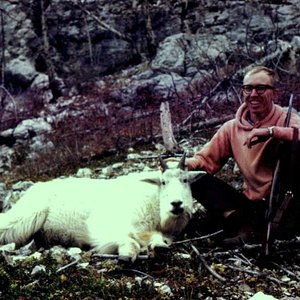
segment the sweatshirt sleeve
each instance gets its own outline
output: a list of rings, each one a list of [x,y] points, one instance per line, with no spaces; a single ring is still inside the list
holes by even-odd
[[[210,141],[206,144],[204,146],[201,150],[194,155],[194,157],[186,160],[186,165],[188,169],[193,170],[200,169],[212,174],[214,174],[220,170],[227,161],[232,155],[230,139],[231,126],[232,122],[230,121],[224,124],[216,133]]]
[[[294,114],[293,113],[290,122],[290,127],[288,127],[274,126],[273,130],[273,134],[274,138],[281,140],[291,141],[293,138],[293,127],[295,127],[299,129],[299,132],[298,141],[300,141],[300,118],[298,115]]]

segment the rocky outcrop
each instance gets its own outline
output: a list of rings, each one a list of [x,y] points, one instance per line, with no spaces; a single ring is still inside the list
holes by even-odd
[[[245,52],[254,60],[271,51],[273,46],[269,41],[280,40],[290,42],[299,36],[299,2],[295,0],[264,3],[257,1],[200,1],[192,0],[184,2],[177,1],[149,2],[147,7],[146,1],[123,1],[114,3],[113,1],[61,1],[57,0],[45,1],[34,0],[28,1],[19,1],[7,0],[2,2],[4,21],[4,37],[2,37],[5,54],[5,70],[6,84],[10,86],[29,87],[35,77],[40,73],[47,73],[50,59],[58,76],[65,79],[92,80],[96,77],[112,73],[155,57],[151,65],[153,69],[162,71],[173,60],[172,68],[166,70],[181,74],[192,68],[210,69],[211,61],[219,60],[220,65],[228,62],[228,53]],[[45,19],[46,26],[42,27],[42,15]],[[49,45],[49,49],[45,49],[45,37]],[[190,37],[181,38],[184,33]],[[40,3],[44,3],[43,12]],[[162,56],[168,56],[167,60]]]
[[[239,101],[236,86],[248,64],[259,63],[275,67],[281,72],[282,77],[297,78],[300,68],[299,1],[232,1],[199,0],[179,1],[109,1],[99,0],[79,1],[37,0],[24,1],[4,0],[0,5],[3,21],[3,32],[0,36],[2,47],[2,60],[0,127],[1,171],[9,169],[15,145],[26,144],[30,151],[44,151],[54,146],[48,134],[63,124],[74,127],[75,134],[79,124],[85,124],[90,119],[91,124],[97,124],[93,130],[87,130],[90,134],[100,127],[99,120],[113,124],[121,120],[126,125],[128,115],[143,119],[151,113],[149,106],[161,101],[190,97],[191,102],[200,100],[205,103],[209,96],[216,103],[225,100],[233,103]],[[106,136],[111,126],[106,125],[102,135]],[[206,115],[202,108],[201,118]],[[37,157],[34,153],[27,157]],[[122,141],[123,137],[115,139]]]

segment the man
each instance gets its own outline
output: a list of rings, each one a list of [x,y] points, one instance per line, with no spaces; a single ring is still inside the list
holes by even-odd
[[[252,235],[253,231],[260,232],[264,229],[264,217],[268,204],[272,181],[273,172],[278,156],[275,150],[278,140],[293,140],[293,127],[300,127],[300,116],[292,114],[288,128],[284,127],[287,112],[274,103],[279,92],[276,87],[277,77],[274,71],[262,66],[257,66],[246,73],[243,82],[242,90],[244,102],[237,111],[235,119],[226,122],[205,146],[191,158],[186,160],[186,167],[191,170],[199,169],[207,171],[210,175],[205,176],[197,182],[192,185],[192,190],[196,199],[215,215],[224,217],[225,223],[224,225],[228,236],[223,242],[230,244],[246,240]],[[230,157],[234,158],[243,176],[244,181],[242,194],[238,192],[221,181],[212,176],[220,170]]]

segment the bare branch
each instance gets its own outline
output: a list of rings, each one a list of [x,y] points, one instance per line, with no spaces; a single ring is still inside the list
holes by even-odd
[[[198,250],[195,246],[191,244],[191,247],[192,249],[200,259],[202,263],[213,276],[214,276],[219,280],[225,282],[226,280],[225,278],[221,276],[214,270],[210,267],[204,258],[204,257],[201,256],[199,251]]]
[[[56,273],[58,273],[70,267],[71,266],[75,265],[76,264],[80,261],[81,258],[79,257],[77,258],[72,262],[57,269]]]
[[[1,37],[2,44],[1,57],[1,64],[0,69],[1,67],[0,84],[3,85],[4,85],[5,79],[4,75],[5,73],[5,40],[4,23],[4,18],[2,9],[1,8],[0,13]]]
[[[8,90],[2,85],[0,85],[0,91],[2,90],[6,95],[7,96],[8,96],[13,106],[13,112],[15,117],[17,117],[17,106],[15,100]],[[1,98],[1,107],[4,108],[4,101],[5,97]]]
[[[216,232],[206,235],[203,236],[190,239],[187,239],[179,241],[174,242],[171,244],[181,244],[188,243],[201,240],[210,238],[220,234],[224,232],[223,228],[222,230],[220,230]]]
[[[100,254],[97,253],[93,254],[93,257],[97,257],[101,259],[118,259],[119,257],[119,255],[117,254]],[[147,255],[139,255],[138,254],[137,259],[141,260],[145,260],[149,259],[149,256]]]
[[[124,34],[117,30],[101,20],[96,16],[88,10],[84,8],[82,8],[83,12],[92,18],[103,28],[109,31],[110,31],[115,34],[121,38],[130,42],[132,42],[131,38],[130,38]]]

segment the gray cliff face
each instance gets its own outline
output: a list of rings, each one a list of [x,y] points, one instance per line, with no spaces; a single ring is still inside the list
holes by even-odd
[[[182,52],[188,51],[188,60],[193,61],[195,52],[188,49],[200,46],[201,50],[205,47],[206,54],[213,53],[212,59],[216,61],[220,47],[227,48],[220,61],[228,57],[230,53],[242,50],[250,55],[254,59],[262,57],[276,47],[272,41],[282,40],[290,43],[299,32],[299,1],[292,0],[287,3],[270,1],[266,4],[261,1],[127,1],[60,1],[56,0],[48,1],[33,0],[29,1],[4,0],[2,6],[4,36],[2,38],[5,66],[4,71],[7,85],[18,85],[21,89],[29,86],[38,73],[46,73],[51,66],[56,76],[66,79],[91,80],[96,77],[114,73],[145,61],[152,60],[165,45],[169,46],[165,39],[183,33],[188,34],[191,38],[183,39]],[[183,59],[175,50],[168,55],[173,55],[173,59]],[[160,58],[156,56],[155,65],[156,70]],[[182,74],[185,70],[181,68],[174,70]],[[202,69],[208,69],[205,64]]]

